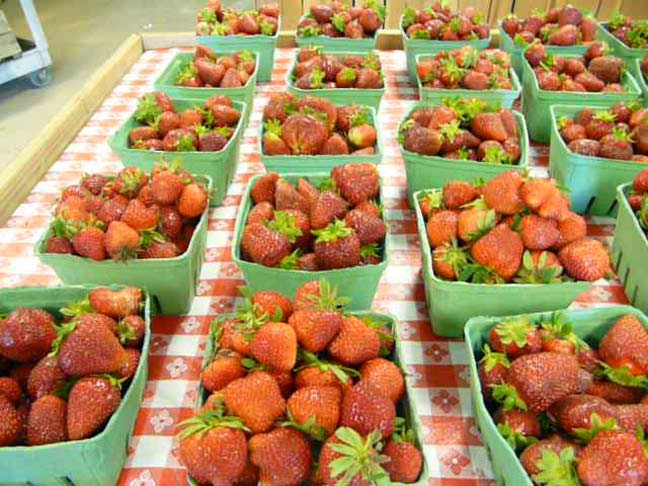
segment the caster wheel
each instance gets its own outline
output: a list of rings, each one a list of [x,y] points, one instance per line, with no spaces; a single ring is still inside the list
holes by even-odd
[[[38,88],[43,87],[49,84],[53,80],[53,75],[51,67],[45,67],[34,72],[29,75],[29,80],[34,86]]]

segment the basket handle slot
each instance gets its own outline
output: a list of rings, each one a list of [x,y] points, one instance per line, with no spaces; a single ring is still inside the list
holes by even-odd
[[[615,198],[613,202],[610,206],[607,212],[607,214],[612,214],[613,212],[616,208],[617,204],[617,200]]]
[[[589,214],[593,205],[595,201],[595,197],[591,197],[584,211],[584,214]]]
[[[152,308],[152,313],[155,314],[162,314],[162,308],[161,304],[157,295],[153,295],[149,294],[151,298]]]

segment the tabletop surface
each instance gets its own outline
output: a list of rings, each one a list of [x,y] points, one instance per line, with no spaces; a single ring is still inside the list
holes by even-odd
[[[374,310],[393,313],[399,319],[408,383],[423,425],[423,446],[430,470],[429,486],[482,486],[495,484],[486,449],[482,445],[473,415],[469,386],[468,358],[463,341],[440,338],[433,333],[427,315],[424,288],[420,270],[420,246],[417,235],[415,213],[408,208],[404,165],[396,141],[396,131],[400,121],[417,96],[416,89],[408,82],[404,51],[381,51],[380,55],[387,85],[378,118],[385,151],[380,169],[386,218],[388,222],[391,254],[373,306]],[[199,375],[210,323],[218,314],[233,311],[237,300],[237,287],[243,284],[242,275],[230,258],[230,249],[238,206],[250,177],[264,171],[257,149],[257,134],[268,93],[285,90],[285,74],[292,61],[294,49],[277,49],[272,82],[257,86],[250,123],[244,134],[237,173],[221,206],[210,210],[205,261],[193,306],[187,316],[158,316],[153,319],[148,381],[119,486],[181,486],[187,484],[184,467],[178,461],[178,444],[174,437],[177,423],[191,416],[197,396]],[[0,231],[0,287],[54,285],[61,283],[52,270],[39,262],[33,254],[34,246],[49,222],[52,207],[61,189],[77,182],[84,173],[120,171],[122,164],[106,144],[108,138],[134,110],[141,95],[153,90],[153,82],[179,49],[146,51],[30,194]],[[617,279],[597,281],[589,292],[580,296],[572,306],[583,307],[628,303],[622,287]],[[611,246],[615,220],[608,218],[588,218],[588,233]],[[548,147],[532,145],[530,162],[532,176],[547,176]]]

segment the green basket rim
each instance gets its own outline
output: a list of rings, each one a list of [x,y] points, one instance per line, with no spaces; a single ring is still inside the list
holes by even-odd
[[[343,36],[341,37],[332,37],[324,35],[320,35],[311,37],[306,37],[299,35],[299,28],[295,27],[295,39],[303,42],[308,39],[315,39],[322,38],[327,39],[327,42],[333,42],[338,43],[352,41],[365,41],[376,40],[380,32],[385,29],[384,22],[380,28],[375,31],[372,37],[363,38],[357,39],[348,38]],[[297,25],[307,18],[314,18],[308,13],[298,17]]]
[[[256,263],[244,260],[240,256],[240,242],[245,224],[249,211],[246,206],[251,203],[251,192],[255,182],[263,176],[263,174],[257,174],[250,179],[245,192],[240,203],[233,233],[233,237],[230,254],[233,261],[239,268],[246,266],[273,271],[282,272],[283,275],[313,275],[313,279],[326,275],[349,273],[366,268],[382,268],[383,270],[387,267],[388,257],[390,253],[389,234],[384,212],[381,218],[386,226],[387,232],[383,244],[382,258],[380,263],[374,265],[358,266],[326,270],[309,271],[296,269],[283,269],[275,267],[269,267]],[[326,178],[330,177],[330,173],[303,173],[296,172],[282,174],[281,178],[303,178],[307,179]],[[382,192],[384,186],[380,182],[380,188],[379,201],[383,199]]]
[[[562,49],[581,48],[585,51],[592,43],[597,42],[597,38],[593,41],[588,42],[584,43],[579,39],[578,43],[568,46],[562,46],[542,43],[547,50],[550,54],[553,51],[558,51]],[[506,40],[511,43],[514,52],[518,53],[522,53],[528,46],[520,46],[516,44],[514,40],[502,27],[503,21],[505,19],[500,19],[498,23],[498,29],[500,37],[506,37]],[[600,28],[601,22],[597,20]]]
[[[642,240],[648,249],[648,237],[643,229],[640,225],[638,221],[635,213],[632,209],[628,201],[627,196],[627,192],[632,188],[632,183],[630,182],[617,186],[617,199],[619,202],[630,215],[632,215],[632,223],[634,230],[638,232],[642,236]]]
[[[636,58],[630,61],[635,72],[635,80],[644,94],[644,100],[648,95],[648,78],[643,72],[641,68],[642,60],[641,58]],[[648,57],[648,48],[646,54]]]
[[[213,36],[215,35],[201,36],[198,35],[194,36],[198,39],[198,43],[201,44],[203,40],[216,38],[219,39],[233,39],[240,40],[241,38],[258,39],[278,39],[281,28],[281,14],[277,18],[277,30],[274,35],[270,36],[261,34],[249,35],[242,36],[231,34],[233,35],[221,36]]]
[[[628,46],[615,37],[607,28],[609,23],[608,21],[600,21],[599,24],[599,32],[603,34],[604,39],[611,47],[624,55],[639,56],[643,56],[648,54],[648,47],[644,48],[633,48]]]
[[[488,42],[489,46],[492,42],[492,29],[489,28],[489,34],[487,38],[481,39],[475,39],[471,41],[460,40],[456,41],[447,41],[435,39],[412,39],[407,36],[406,31],[403,27],[403,19],[404,15],[402,13],[399,19],[399,29],[404,40],[403,44],[410,43],[415,45],[423,45],[429,43],[434,43],[440,46],[438,47],[452,45],[451,43],[455,43],[459,46],[470,45],[475,42],[481,42],[483,43]]]

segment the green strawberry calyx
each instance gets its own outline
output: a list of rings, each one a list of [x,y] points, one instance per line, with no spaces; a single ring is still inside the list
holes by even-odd
[[[57,335],[52,344],[51,352],[47,356],[53,357],[58,356],[60,352],[62,344],[69,335],[76,330],[77,326],[77,320],[72,320],[62,324],[55,327]]]
[[[563,281],[562,274],[563,270],[561,266],[547,266],[548,253],[543,251],[540,256],[537,265],[534,264],[530,251],[526,250],[523,255],[523,264],[514,280],[518,283],[543,284],[559,283]]]
[[[279,268],[286,270],[295,270],[299,269],[299,260],[302,255],[302,250],[298,248],[282,259],[279,264]]]
[[[437,189],[425,189],[419,199],[419,204],[426,203],[430,210],[437,209],[443,209],[444,206],[443,201],[443,195],[442,190],[437,188]]]
[[[373,431],[365,439],[354,430],[348,427],[340,427],[335,431],[335,436],[341,443],[327,443],[328,447],[341,456],[330,463],[330,476],[338,479],[337,486],[348,486],[358,475],[366,482],[379,486],[391,484],[389,476],[381,464],[388,462],[389,458],[381,453],[382,449],[381,434],[377,431]]]
[[[349,384],[351,381],[351,377],[360,378],[360,373],[355,369],[321,360],[313,353],[307,351],[302,349],[300,354],[305,365],[298,369],[299,370],[309,367],[317,367],[320,371],[325,372],[329,371],[334,374],[337,379],[343,384]]]
[[[346,67],[347,68],[343,68],[340,74],[340,79],[343,81],[353,82],[357,79],[356,71],[353,69]]]
[[[251,432],[238,417],[228,416],[223,416],[223,410],[207,410],[195,416],[180,423],[179,427],[183,429],[179,436],[179,440],[183,441],[196,434],[203,435],[211,430],[224,427],[234,429]]]
[[[317,237],[315,243],[332,243],[345,238],[349,237],[354,234],[354,229],[347,226],[343,220],[336,220],[335,222],[331,223],[323,229],[319,230],[312,230],[311,233]]]
[[[528,344],[528,338],[529,334],[534,332],[536,329],[526,316],[506,319],[496,326],[496,331],[502,343],[506,345],[515,344],[518,348],[522,348]]]
[[[319,295],[313,294],[306,295],[306,297],[314,308],[319,310],[336,311],[342,311],[350,302],[350,298],[343,296],[342,297],[338,296],[338,287],[333,285],[327,280],[323,278],[319,280]]]
[[[550,449],[543,449],[540,454],[540,458],[536,463],[539,473],[533,476],[534,482],[541,485],[578,486],[581,484],[578,478],[575,466],[576,462],[574,447],[566,447],[558,454]]]
[[[162,110],[158,104],[155,95],[150,93],[142,97],[134,114],[135,120],[141,123],[146,124],[151,126],[155,124],[157,118],[162,115]]]
[[[331,22],[334,28],[339,32],[344,32],[346,27],[345,17],[339,13],[337,13],[331,18]]]
[[[516,409],[526,411],[528,408],[526,404],[519,395],[514,387],[508,384],[503,383],[501,384],[492,385],[492,394],[493,398],[496,402],[500,403],[505,411]]]
[[[78,301],[72,302],[67,304],[67,306],[60,309],[60,313],[64,316],[74,318],[86,314],[90,313],[94,313],[95,311],[90,304],[89,299],[85,298]]]
[[[484,344],[483,351],[484,355],[480,361],[480,364],[483,364],[486,372],[491,372],[497,365],[501,365],[508,369],[510,366],[510,361],[506,355],[507,354],[491,351],[489,344]]]
[[[615,368],[601,361],[598,364],[599,368],[595,372],[595,376],[608,379],[608,380],[623,386],[627,386],[639,388],[648,389],[648,377],[642,375],[636,376],[631,373],[630,369],[624,366]]]
[[[280,422],[278,426],[285,427],[293,427],[318,442],[325,442],[327,438],[327,432],[323,427],[316,425],[317,416],[315,415],[311,416],[306,422],[301,423],[297,422],[289,409],[287,409],[287,414],[288,420]]]
[[[573,344],[577,351],[582,351],[590,349],[590,346],[573,332],[573,326],[571,322],[567,321],[564,313],[560,312],[554,312],[549,320],[545,320],[540,323],[540,327],[545,330],[549,331],[549,336],[543,335],[541,336],[543,340],[552,339],[552,338],[565,340]]]
[[[514,429],[509,424],[503,423],[499,423],[497,426],[498,431],[510,446],[517,451],[522,450],[538,441],[537,437],[530,436],[526,436]]]
[[[577,442],[588,444],[599,432],[618,429],[617,419],[611,418],[604,420],[596,413],[592,413],[590,416],[590,428],[574,428],[573,433],[576,438]]]
[[[285,211],[275,211],[273,219],[268,221],[265,223],[267,227],[284,235],[290,243],[294,243],[303,233],[301,229],[297,225],[297,221],[296,216]]]
[[[617,118],[615,114],[608,110],[601,110],[596,113],[593,118],[594,120],[606,122],[611,122],[611,123],[615,122]]]

